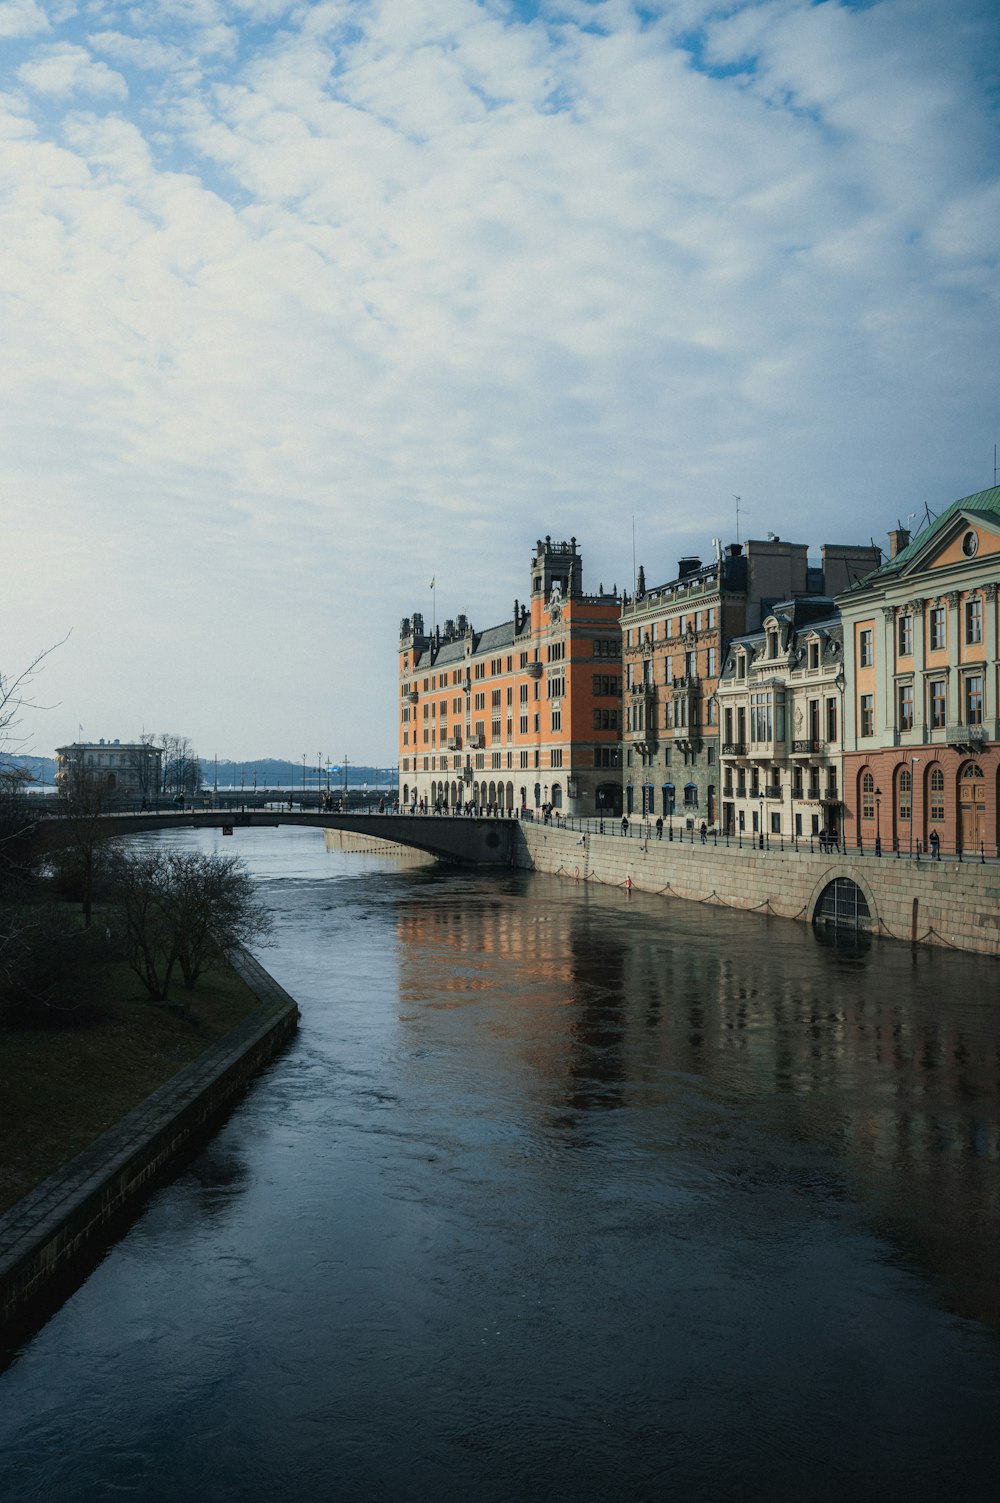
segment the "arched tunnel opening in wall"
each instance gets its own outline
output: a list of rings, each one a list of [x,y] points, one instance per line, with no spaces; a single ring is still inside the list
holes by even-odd
[[[869,934],[872,926],[872,914],[867,898],[859,885],[848,877],[837,877],[828,883],[821,892],[816,904],[813,917],[813,924],[816,929],[837,931],[855,934]]]

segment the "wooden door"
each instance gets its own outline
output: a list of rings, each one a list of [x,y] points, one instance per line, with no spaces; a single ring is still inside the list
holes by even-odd
[[[973,765],[965,769],[962,775],[960,787],[960,799],[961,839],[963,851],[978,851],[985,841],[985,782],[982,769]]]

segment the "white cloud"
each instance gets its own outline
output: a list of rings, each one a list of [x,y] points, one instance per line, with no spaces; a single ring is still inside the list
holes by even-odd
[[[62,98],[77,94],[125,98],[129,90],[124,78],[101,61],[95,60],[85,48],[69,43],[57,43],[38,48],[29,60],[18,69],[19,80],[35,93]]]
[[[47,32],[50,28],[48,17],[36,0],[3,0],[0,4],[0,39],[14,39],[33,36]]]
[[[566,5],[525,26],[506,7],[451,0],[309,5],[201,1],[134,12],[109,4],[86,14],[91,49],[130,72],[133,92],[70,31],[22,64],[21,80],[45,98],[0,101],[0,253],[7,299],[0,309],[7,438],[0,471],[13,510],[11,556],[21,562],[19,621],[44,624],[59,608],[115,669],[102,690],[119,735],[151,670],[165,707],[146,722],[177,725],[231,753],[260,754],[312,734],[313,717],[356,725],[358,704],[375,705],[350,755],[389,755],[394,627],[436,572],[441,606],[489,625],[523,589],[524,548],[542,531],[581,537],[590,581],[625,582],[627,517],[637,512],[647,577],[666,576],[680,552],[728,529],[731,491],[742,492],[752,527],[811,540],[866,538],[888,517],[977,488],[967,457],[995,421],[989,394],[996,326],[994,238],[1000,179],[977,0],[958,0],[958,13],[888,0],[865,11],[800,3],[662,8],[664,22],[642,29],[628,5],[581,8],[606,34],[580,29]],[[210,644],[227,661],[232,694],[204,687],[190,669]],[[309,658],[287,651],[291,633],[337,661],[320,690]],[[82,718],[78,683],[66,682],[68,731]],[[260,723],[259,684],[275,726]]]

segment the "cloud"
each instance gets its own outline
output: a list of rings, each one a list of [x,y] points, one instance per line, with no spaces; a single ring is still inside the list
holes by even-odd
[[[677,556],[729,528],[731,492],[741,492],[751,527],[812,541],[866,539],[898,510],[948,501],[982,483],[968,456],[993,426],[998,122],[989,91],[995,53],[980,0],[958,0],[945,17],[932,3],[696,5],[515,7],[462,0],[373,0],[315,5],[202,0],[141,10],[111,4],[62,21],[57,40],[30,48],[17,73],[26,92],[0,101],[0,229],[6,298],[0,308],[7,435],[0,471],[11,505],[19,619],[35,627],[60,606],[116,671],[103,685],[110,734],[131,734],[132,691],[152,671],[165,710],[148,716],[249,755],[312,735],[310,715],[357,725],[359,754],[384,759],[391,744],[394,627],[436,573],[441,607],[490,625],[522,590],[525,547],[542,532],[582,538],[589,580],[626,580],[634,512],[648,578],[668,575]],[[189,670],[212,643],[229,665],[232,694],[203,689]],[[337,665],[320,691],[308,659],[287,649],[292,631]],[[264,682],[275,727],[262,745],[257,699]],[[67,683],[69,731],[80,718],[78,684]]]
[[[69,43],[57,43],[36,49],[29,61],[22,64],[18,70],[19,80],[35,93],[62,98],[75,94],[112,96],[118,98],[126,98],[128,91],[125,79],[102,62],[95,60],[85,48]]]
[[[0,39],[13,39],[33,36],[47,32],[50,28],[48,17],[36,0],[3,0],[0,4]]]

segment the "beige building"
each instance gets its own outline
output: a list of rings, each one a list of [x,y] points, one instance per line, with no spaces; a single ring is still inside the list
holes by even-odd
[[[808,546],[773,537],[722,547],[715,541],[713,561],[704,565],[698,556],[681,559],[676,579],[648,590],[641,568],[635,596],[624,600],[621,619],[625,668],[624,795],[626,812],[715,826],[721,823],[718,707],[716,693],[731,640],[757,628],[778,602],[844,590],[878,564],[876,548],[825,544],[817,567],[808,562]]]
[[[154,799],[160,791],[162,767],[162,749],[145,743],[124,743],[103,739],[95,743],[76,743],[56,749],[56,781],[60,792],[68,792],[83,779],[107,796],[116,800]]]
[[[842,628],[833,601],[826,597],[804,597],[779,604],[767,613],[759,631],[738,637],[730,645],[717,691],[722,775],[722,828],[731,835],[783,840],[809,839],[824,832],[839,840],[842,828],[844,695],[846,686]]]
[[[995,487],[957,500],[912,539],[902,528],[889,534],[889,557],[883,565],[837,601],[843,619],[850,688],[846,709],[846,795],[850,844],[908,853],[937,846],[941,853],[993,855],[1000,851],[1000,615],[996,603],[1000,578],[1000,488]]]

